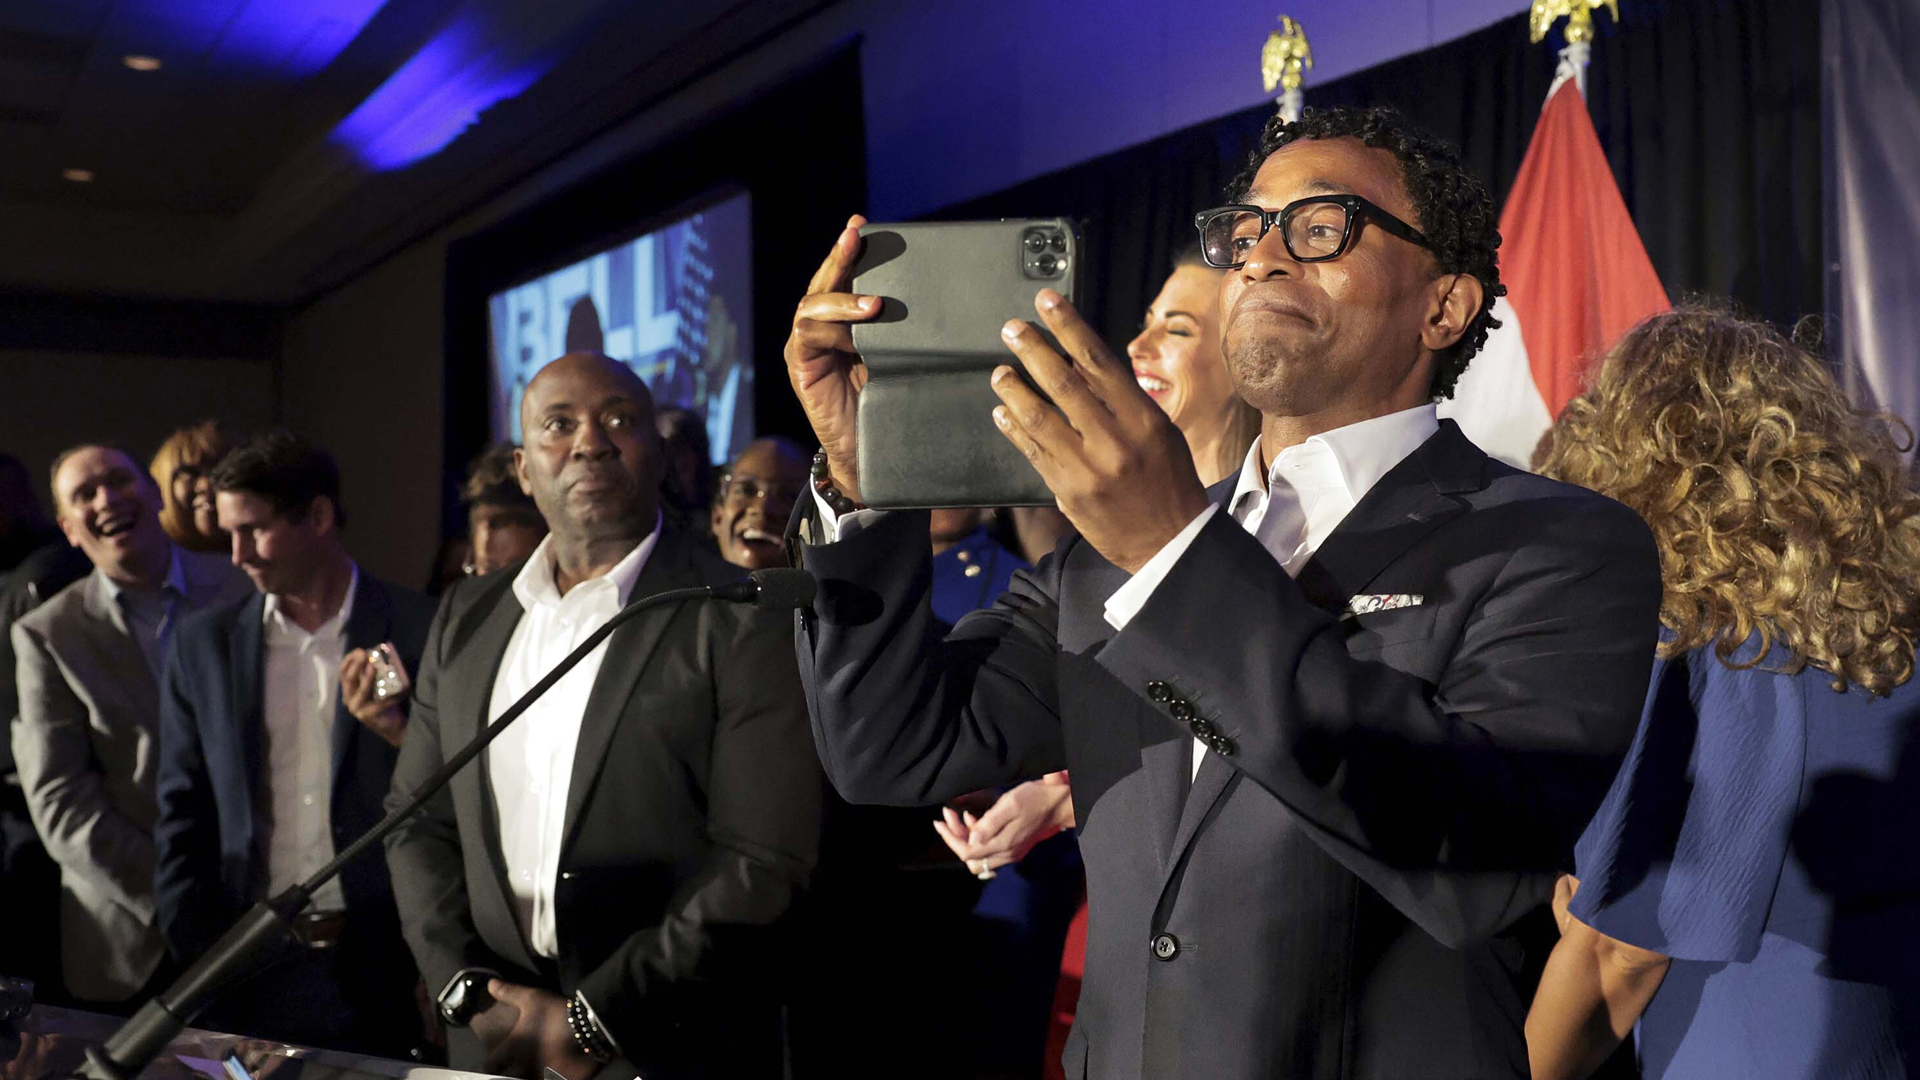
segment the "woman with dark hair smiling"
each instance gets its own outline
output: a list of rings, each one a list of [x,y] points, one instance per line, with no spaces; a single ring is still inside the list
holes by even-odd
[[[1639,1059],[1647,1079],[1706,1077],[1893,1080],[1920,1062],[1920,693],[1911,684],[1920,601],[1920,506],[1886,421],[1855,409],[1819,358],[1759,323],[1695,308],[1652,317],[1628,333],[1556,425],[1540,471],[1609,495],[1640,512],[1655,533],[1664,572],[1663,635],[1641,726],[1614,786],[1576,849],[1577,877],[1563,878],[1554,907],[1562,929],[1526,1024],[1535,1080],[1585,1077],[1637,1026]]]

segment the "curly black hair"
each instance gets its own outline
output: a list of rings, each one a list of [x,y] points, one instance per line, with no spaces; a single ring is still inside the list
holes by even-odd
[[[1430,393],[1437,400],[1451,397],[1457,380],[1493,330],[1502,324],[1490,314],[1495,299],[1508,291],[1499,279],[1497,250],[1502,240],[1498,231],[1498,210],[1484,184],[1462,166],[1457,147],[1414,126],[1397,110],[1390,107],[1340,107],[1306,111],[1301,119],[1290,123],[1277,116],[1264,127],[1259,145],[1233,183],[1227,199],[1243,203],[1261,165],[1278,149],[1296,141],[1350,137],[1393,154],[1400,167],[1403,183],[1415,212],[1414,224],[1430,241],[1440,274],[1467,273],[1483,284],[1482,305],[1458,341],[1437,354]]]

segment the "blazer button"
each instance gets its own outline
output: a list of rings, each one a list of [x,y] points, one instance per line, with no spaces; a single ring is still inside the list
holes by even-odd
[[[1152,938],[1151,949],[1155,958],[1161,961],[1170,961],[1176,956],[1179,950],[1179,943],[1173,935],[1166,933],[1162,933]]]
[[[1190,723],[1190,728],[1196,738],[1204,742],[1212,740],[1217,735],[1217,729],[1211,722],[1203,718],[1196,718]]]
[[[1175,699],[1169,706],[1169,710],[1174,718],[1183,722],[1191,721],[1195,716],[1194,710],[1190,703],[1183,699]]]
[[[1156,702],[1165,703],[1172,699],[1172,692],[1170,687],[1166,682],[1155,680],[1148,683],[1146,688],[1149,698]]]
[[[1216,753],[1223,757],[1233,757],[1237,748],[1232,740],[1223,736],[1215,736],[1209,743],[1210,748]]]

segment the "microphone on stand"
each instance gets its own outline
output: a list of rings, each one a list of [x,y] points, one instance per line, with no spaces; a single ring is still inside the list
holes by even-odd
[[[103,1045],[87,1049],[85,1063],[74,1075],[92,1080],[133,1080],[222,990],[265,967],[291,930],[293,918],[307,906],[314,892],[337,875],[345,864],[375,845],[428,802],[465,765],[620,626],[643,611],[671,603],[707,599],[750,604],[766,610],[791,610],[811,605],[817,590],[816,578],[805,570],[779,568],[754,571],[745,579],[720,585],[677,589],[630,601],[450,759],[404,804],[350,844],[304,882],[256,904],[186,972],[121,1025]]]

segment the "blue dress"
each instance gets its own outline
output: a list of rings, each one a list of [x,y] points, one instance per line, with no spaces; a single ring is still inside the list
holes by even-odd
[[[1777,673],[1784,650],[1776,650],[1759,669],[1737,671],[1716,660],[1710,647],[1656,663],[1640,727],[1614,785],[1577,846],[1575,917],[1614,939],[1672,956],[1675,961],[1637,1028],[1637,1052],[1646,1080],[1736,1076],[1744,1080],[1894,1080],[1920,1074],[1920,684],[1910,681],[1877,701],[1858,689],[1836,694],[1822,672]],[[1758,641],[1750,641],[1737,658],[1755,655]]]
[[[950,627],[968,612],[990,606],[1008,587],[1015,572],[1028,567],[1025,561],[992,539],[984,528],[980,528],[932,558],[931,606],[935,617]]]

